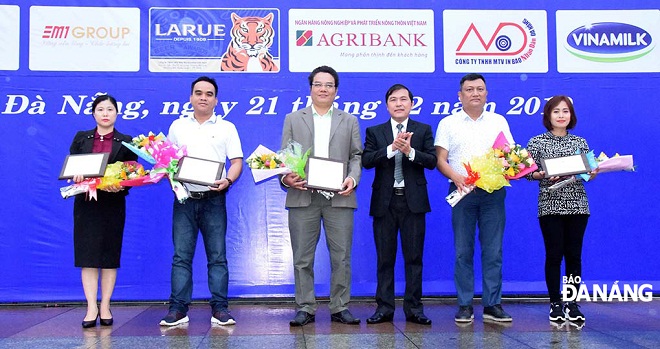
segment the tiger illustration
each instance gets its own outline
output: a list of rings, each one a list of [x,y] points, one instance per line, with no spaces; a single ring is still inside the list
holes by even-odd
[[[273,13],[270,13],[264,17],[239,17],[236,13],[232,13],[231,17],[233,24],[231,31],[231,41],[222,57],[221,67],[221,71],[271,71],[276,73],[279,69],[272,56],[268,51],[272,43],[274,32],[272,25]]]

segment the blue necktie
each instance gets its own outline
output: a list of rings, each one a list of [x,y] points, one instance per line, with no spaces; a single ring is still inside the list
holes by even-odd
[[[402,159],[403,155],[401,151],[399,149],[399,151],[395,156],[395,163],[394,178],[396,182],[396,183],[400,183],[404,179],[402,171]],[[402,124],[399,124],[396,126],[398,130],[397,134],[401,134],[403,126]]]

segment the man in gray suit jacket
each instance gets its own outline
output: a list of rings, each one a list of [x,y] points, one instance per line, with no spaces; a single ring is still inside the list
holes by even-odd
[[[282,148],[286,147],[290,139],[302,145],[303,150],[312,149],[312,156],[338,160],[347,163],[347,175],[342,184],[343,190],[336,193],[329,193],[311,189],[306,187],[307,181],[292,173],[282,177],[281,182],[287,189],[286,206],[288,210],[289,227],[293,254],[295,281],[295,298],[297,309],[296,317],[290,322],[290,326],[301,326],[314,321],[317,307],[314,286],[314,262],[316,247],[319,240],[322,220],[331,260],[331,278],[330,303],[331,321],[349,324],[359,324],[360,320],[353,317],[348,308],[351,286],[351,256],[354,216],[357,202],[354,190],[360,180],[362,145],[357,117],[337,109],[333,105],[339,84],[339,76],[332,67],[322,66],[313,70],[309,76],[310,92],[313,105],[286,116],[282,133]]]

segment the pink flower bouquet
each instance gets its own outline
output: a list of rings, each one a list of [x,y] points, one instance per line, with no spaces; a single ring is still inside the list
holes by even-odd
[[[187,191],[183,184],[173,179],[178,169],[178,164],[180,159],[188,154],[184,145],[180,147],[167,139],[156,143],[151,143],[144,147],[153,156],[154,162],[154,168],[150,171],[151,181],[155,183],[159,181],[164,177],[167,177],[174,192],[178,200],[181,202],[185,201],[189,196]]]
[[[514,179],[518,179],[538,169],[538,167],[527,151],[527,150],[516,144],[510,145],[502,132],[500,132],[494,143],[492,148],[495,150],[495,154],[500,158],[504,169],[504,177],[509,180]]]
[[[597,162],[597,168],[599,173],[602,173],[618,171],[634,171],[635,169],[632,155],[620,155],[617,153],[612,157],[608,157],[605,153],[601,152],[599,156],[596,158]]]

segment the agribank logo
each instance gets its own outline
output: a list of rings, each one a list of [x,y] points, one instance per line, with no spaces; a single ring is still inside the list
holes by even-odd
[[[301,46],[312,46],[313,44],[313,34],[312,30],[297,30],[296,33],[296,46],[300,47]]]
[[[611,63],[624,62],[637,59],[646,55],[652,51],[655,45],[653,38],[649,32],[636,26],[627,23],[611,22],[602,22],[581,26],[570,32],[566,40],[566,49],[575,56],[590,61]]]
[[[342,72],[423,72],[427,73],[435,71],[435,23],[433,10],[373,9],[290,9],[288,33],[289,41],[289,71],[294,72],[308,72],[318,66],[318,60],[313,57],[321,57],[324,63]]]

